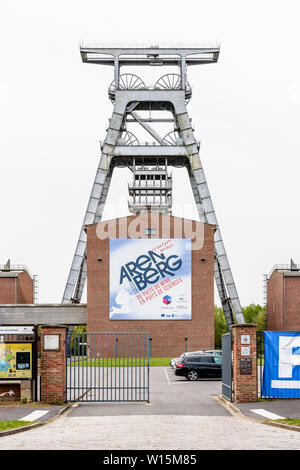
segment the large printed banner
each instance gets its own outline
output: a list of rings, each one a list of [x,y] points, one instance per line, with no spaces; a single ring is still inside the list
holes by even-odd
[[[114,320],[191,320],[191,239],[110,239],[109,245],[110,267],[110,306],[109,319]]]
[[[264,331],[264,348],[265,352],[262,394],[263,397],[272,397],[295,398],[300,397],[300,332],[284,332]]]

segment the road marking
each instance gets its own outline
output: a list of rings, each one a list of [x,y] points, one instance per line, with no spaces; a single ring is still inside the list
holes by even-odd
[[[276,419],[286,419],[283,417],[278,415],[267,411],[268,410],[260,409],[252,409],[250,411],[261,415],[269,419],[275,420]]]
[[[169,385],[173,385],[171,383],[166,369],[164,367],[164,370],[167,380],[169,384]]]
[[[172,384],[186,384],[191,383],[190,381],[186,380],[180,380],[172,382]]]
[[[18,420],[23,421],[34,421],[40,418],[46,414],[49,413],[49,410],[37,410],[20,419]]]

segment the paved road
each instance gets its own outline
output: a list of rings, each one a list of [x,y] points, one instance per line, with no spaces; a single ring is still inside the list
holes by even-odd
[[[53,405],[49,406],[45,405],[34,406],[28,405],[13,406],[13,404],[6,406],[2,404],[0,407],[0,420],[6,421],[7,420],[22,420],[36,422],[41,422],[46,421],[55,417],[65,406],[57,406]]]
[[[0,449],[15,450],[44,449],[63,450],[90,450],[94,449],[113,450],[135,450],[139,449],[156,450],[254,450],[267,449],[298,450],[300,446],[300,432],[287,430],[255,422],[231,415],[228,411],[217,403],[214,397],[220,393],[221,381],[201,381],[190,383],[181,378],[177,379],[169,368],[152,368],[151,373],[151,404],[138,403],[106,404],[81,404],[73,408],[66,414],[49,424],[26,432],[0,438]]]
[[[124,415],[122,416],[102,416],[80,417],[65,416],[43,427],[26,432],[0,438],[0,449],[15,450],[46,449],[57,450],[90,450],[94,449],[115,450],[134,450],[138,449],[157,450],[212,450],[255,450],[268,449],[295,450],[300,448],[300,433],[295,431],[289,431],[231,416],[224,417],[220,416],[190,416],[156,415],[148,416],[142,415],[134,416]]]

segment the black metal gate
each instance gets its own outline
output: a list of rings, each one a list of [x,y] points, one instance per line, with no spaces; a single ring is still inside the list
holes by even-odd
[[[232,336],[231,332],[222,335],[222,396],[232,402]]]
[[[95,402],[110,402],[149,401],[149,335],[145,333],[80,333],[70,332],[66,344],[66,401]]]

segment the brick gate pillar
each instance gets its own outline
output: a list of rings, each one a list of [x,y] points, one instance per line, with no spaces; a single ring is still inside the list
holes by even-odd
[[[257,359],[256,324],[236,324],[232,326],[233,354],[233,402],[251,402],[257,400]]]
[[[41,401],[48,403],[60,403],[65,402],[65,382],[66,360],[66,327],[61,325],[49,326],[41,326]]]

